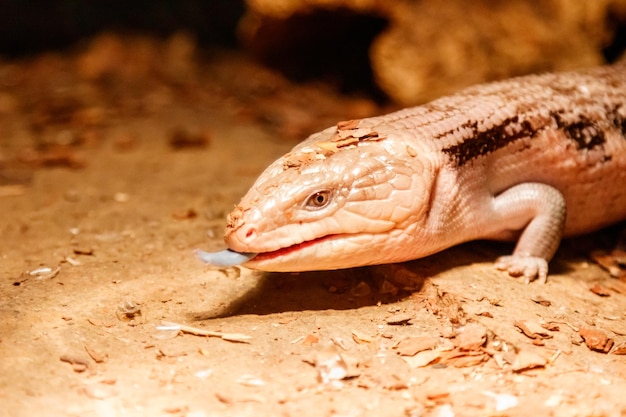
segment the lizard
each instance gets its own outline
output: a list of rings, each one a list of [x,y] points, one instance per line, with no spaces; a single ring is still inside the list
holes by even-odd
[[[495,266],[512,276],[546,282],[549,263],[563,238],[587,233],[626,219],[626,62],[576,71],[536,74],[476,85],[425,104],[376,117],[345,121],[314,134],[267,167],[228,217],[224,239],[229,249],[219,253],[196,252],[204,262],[226,265],[240,264],[253,269],[269,271],[327,270],[406,261],[421,258],[464,242],[481,239],[517,242],[512,254],[496,259]]]

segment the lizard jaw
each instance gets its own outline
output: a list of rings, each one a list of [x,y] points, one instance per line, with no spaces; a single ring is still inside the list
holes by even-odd
[[[281,257],[294,253],[307,247],[309,247],[331,239],[339,235],[327,235],[322,237],[303,242],[268,252],[261,252],[256,255],[254,261],[260,261],[277,260]]]
[[[316,270],[340,269],[346,267],[343,262],[339,263],[333,258],[336,253],[329,244],[353,235],[337,234],[331,234],[268,252],[260,252],[254,258],[243,264],[243,266],[253,269],[275,272],[292,272]]]

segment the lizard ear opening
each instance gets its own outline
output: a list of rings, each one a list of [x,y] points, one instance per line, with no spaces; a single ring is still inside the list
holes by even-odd
[[[313,193],[307,197],[304,203],[304,208],[308,210],[318,210],[323,208],[327,206],[330,201],[332,196],[330,191],[326,190],[321,190]]]

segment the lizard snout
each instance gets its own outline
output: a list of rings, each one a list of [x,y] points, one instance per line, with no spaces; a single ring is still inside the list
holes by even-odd
[[[250,252],[252,251],[250,246],[256,239],[258,235],[257,229],[252,225],[250,225],[243,223],[237,229],[227,228],[224,239],[230,249],[239,252]]]

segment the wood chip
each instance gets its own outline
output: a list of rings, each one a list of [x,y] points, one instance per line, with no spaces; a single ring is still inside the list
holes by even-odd
[[[526,371],[531,369],[542,368],[547,364],[547,359],[535,352],[528,350],[522,350],[518,352],[512,365],[513,371],[517,372],[521,372]]]
[[[63,363],[64,362],[71,364],[73,370],[78,373],[83,372],[88,369],[89,363],[87,359],[83,357],[74,355],[67,354],[61,356],[60,359]]]
[[[112,322],[104,322],[103,320],[95,318],[88,318],[87,321],[91,324],[95,326],[100,327],[110,328],[115,326],[116,324]]]
[[[438,339],[432,337],[424,336],[420,337],[406,338],[400,341],[396,348],[397,353],[402,356],[414,356],[418,353],[426,350],[433,349],[437,345]]]
[[[487,339],[487,329],[483,325],[476,323],[469,323],[464,326],[459,334],[455,338],[455,345],[459,347],[462,350],[469,351],[478,349],[484,345]]]
[[[442,352],[435,350],[425,350],[418,353],[414,356],[402,356],[403,360],[408,363],[409,367],[414,368],[419,368],[424,367],[432,363],[437,362],[441,358]]]
[[[430,312],[438,316],[447,318],[452,324],[465,324],[465,311],[463,310],[462,303],[452,294],[438,290],[436,295],[428,297],[426,301],[426,306]]]
[[[84,348],[88,355],[97,363],[101,363],[105,361],[107,357],[108,356],[104,353],[98,351],[92,347],[88,345],[85,345]]]
[[[449,398],[451,394],[450,391],[431,391],[427,393],[426,394],[426,398],[432,401],[438,401]]]
[[[346,340],[341,337],[335,336],[334,336],[329,339],[331,340],[333,344],[346,351],[349,350],[349,347]]]
[[[611,349],[614,343],[613,339],[608,336],[604,331],[596,328],[588,327],[580,327],[579,334],[583,339],[588,348],[592,350],[604,353],[608,353]]]
[[[603,297],[607,297],[611,295],[609,290],[605,287],[599,284],[594,284],[590,289],[591,292],[599,296]]]
[[[552,338],[552,334],[551,336],[546,329],[536,322],[528,320],[519,320],[514,322],[514,326],[521,330],[523,334],[532,339],[543,339]]]
[[[57,276],[61,270],[60,266],[55,268],[56,269],[52,269],[48,267],[42,267],[36,269],[29,272],[29,275],[37,277],[38,280],[46,280],[51,279]]]
[[[162,321],[161,324],[168,327],[175,326],[179,327],[181,332],[198,336],[214,337],[218,337],[226,341],[242,343],[249,343],[249,340],[253,338],[248,335],[236,333],[227,333],[216,331],[211,331],[194,327],[172,322]]]
[[[164,348],[160,348],[158,351],[157,357],[158,359],[167,358],[177,358],[187,356],[187,352],[178,350],[173,350]]]
[[[336,148],[340,148],[345,147],[356,144],[361,140],[361,138],[352,136],[349,136],[335,141],[335,138],[333,138],[333,143],[335,144]]]
[[[335,153],[338,149],[337,142],[324,141],[322,142],[317,142],[315,145],[325,151],[331,152]]]
[[[234,403],[234,399],[230,395],[219,392],[215,392],[215,395],[218,400],[219,401],[224,404],[228,405],[232,405]]]
[[[485,362],[489,359],[488,355],[484,353],[472,352],[464,352],[465,354],[461,356],[448,360],[442,360],[442,363],[446,363],[451,365],[457,368],[462,368],[466,367],[477,366]]]
[[[341,121],[337,123],[337,129],[340,130],[348,130],[357,129],[360,122],[360,119],[356,119],[354,120]]]
[[[353,340],[357,343],[361,344],[366,343],[370,343],[374,341],[374,339],[368,335],[367,335],[362,332],[353,329],[352,334]]]
[[[319,342],[319,338],[317,336],[310,334],[309,334],[303,339],[302,344],[306,346],[311,346],[318,343]]]
[[[290,153],[286,155],[283,160],[283,170],[291,168],[298,168],[301,166],[309,164],[315,160],[317,155],[315,152],[302,152],[298,153]],[[336,151],[336,148],[333,144],[333,147]]]
[[[541,295],[535,295],[530,298],[531,300],[532,301],[543,306],[548,307],[552,305],[552,302]]]
[[[402,325],[411,324],[409,323],[414,317],[414,315],[406,313],[397,313],[387,318],[385,321],[388,325]]]
[[[74,254],[79,255],[88,255],[90,256],[94,254],[94,250],[91,248],[81,247],[83,248],[79,247],[77,248],[73,248],[72,250]]]
[[[542,323],[541,326],[543,328],[550,331],[557,332],[555,331],[560,331],[560,327],[558,323],[552,322],[548,322],[546,323]]]
[[[626,342],[623,342],[619,344],[609,353],[613,354],[618,355],[626,355]]]

